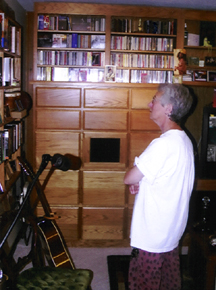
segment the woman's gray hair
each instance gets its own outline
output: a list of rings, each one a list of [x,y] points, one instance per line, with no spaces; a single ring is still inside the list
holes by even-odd
[[[160,84],[158,88],[158,92],[162,92],[160,101],[162,106],[169,104],[171,104],[173,108],[172,111],[169,116],[170,120],[171,120],[177,123],[180,123],[182,119],[189,111],[192,105],[193,101],[193,99],[190,93],[188,88],[181,84],[171,84],[165,83],[167,84]]]

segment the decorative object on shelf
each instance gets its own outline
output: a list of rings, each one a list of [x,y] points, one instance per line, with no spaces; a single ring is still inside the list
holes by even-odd
[[[210,21],[200,21],[200,46],[204,46],[209,47],[210,44],[213,48],[215,45],[215,38],[216,26],[216,22]]]
[[[183,76],[181,75],[173,75],[173,83],[180,83],[181,84],[183,80]]]
[[[191,66],[199,66],[199,57],[197,57],[191,56],[193,57],[189,57],[188,60],[188,65]]]
[[[199,34],[189,33],[188,34],[188,40],[187,45],[190,46],[199,46],[200,38]]]
[[[116,80],[116,66],[108,65],[106,66],[105,67],[105,81],[108,82],[115,82]]]
[[[182,75],[186,74],[187,65],[186,54],[186,50],[184,49],[175,49],[174,52],[174,66],[175,64],[174,71],[174,75]],[[177,56],[177,60],[176,58]]]
[[[207,72],[205,71],[199,70],[195,70],[194,73],[194,81],[207,81]]]
[[[214,67],[215,66],[216,68],[216,57],[212,57],[211,55],[211,57],[207,56],[206,58],[205,56],[205,66],[213,66]]]
[[[207,71],[207,81],[210,82],[216,82],[216,71]]]

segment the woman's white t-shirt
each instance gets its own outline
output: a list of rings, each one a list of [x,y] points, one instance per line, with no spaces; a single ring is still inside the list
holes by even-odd
[[[135,164],[144,175],[140,183],[139,191],[135,199],[131,228],[131,246],[147,251],[157,253],[170,251],[177,247],[180,239],[185,229],[187,223],[189,207],[189,202],[194,183],[194,156],[192,143],[184,131],[178,130],[169,130],[160,136],[160,138],[154,139],[146,149],[140,156],[135,158]]]

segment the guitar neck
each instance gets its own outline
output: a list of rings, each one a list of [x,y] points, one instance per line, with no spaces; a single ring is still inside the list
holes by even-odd
[[[44,210],[46,216],[50,217],[52,216],[52,212],[48,202],[41,185],[39,181],[37,180],[35,184],[36,191],[39,199],[41,203]],[[34,180],[35,176],[35,175],[28,164],[19,156],[20,157],[17,157],[19,161],[20,166],[21,166],[27,175],[30,176],[31,180]]]

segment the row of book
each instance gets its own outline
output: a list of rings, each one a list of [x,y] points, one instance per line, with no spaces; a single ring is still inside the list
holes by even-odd
[[[3,60],[1,56],[0,58],[0,86],[16,86],[20,84],[21,74],[21,61],[20,57],[12,58],[14,57],[4,57]]]
[[[141,33],[160,34],[165,34],[172,35],[176,34],[176,21],[174,20],[152,20],[140,18],[112,18],[111,25],[111,30],[112,32],[116,32],[133,33],[133,32],[137,33],[137,32]]]
[[[111,38],[111,49],[120,50],[131,50],[152,51],[163,51],[172,52],[174,47],[174,42],[173,38],[169,38],[151,37],[146,37],[126,36],[122,36],[112,35]]]
[[[146,54],[140,54],[120,53],[111,53],[111,57],[110,59],[111,65],[114,65],[120,67],[128,67],[149,68],[154,68],[169,69],[173,69],[174,67],[174,56],[172,55],[166,55]]]
[[[105,64],[105,53],[103,52],[81,51],[57,51],[39,50],[37,53],[37,64],[40,65],[58,65],[89,66],[104,66]]]
[[[0,46],[6,50],[11,52],[12,53],[19,55],[21,54],[21,48],[20,33],[20,29],[15,26],[5,15],[5,13],[0,13]]]
[[[103,82],[104,80],[104,69],[95,69],[97,68],[91,69],[78,68],[58,67],[38,67],[37,70],[37,80],[40,81],[60,81],[87,82]]]
[[[43,33],[39,33],[38,36],[38,47],[42,47],[63,48],[70,48],[97,49],[105,49],[105,35],[93,35],[79,34],[75,33],[69,34]]]
[[[99,16],[88,16],[80,15],[82,16],[76,15],[77,16],[61,15],[56,16],[52,15],[38,15],[38,30],[63,30],[68,31],[66,30],[81,31],[105,31],[105,17]]]
[[[22,142],[23,136],[23,125],[21,121],[14,121],[10,123],[9,123],[4,126],[4,130],[1,130],[0,133],[0,163],[8,159],[10,159],[12,154],[17,151],[20,146]]]
[[[173,79],[173,71],[159,71],[141,70],[132,70],[131,73],[131,83],[172,83]]]

